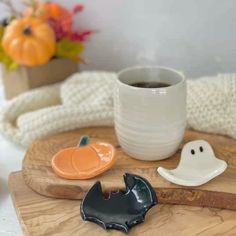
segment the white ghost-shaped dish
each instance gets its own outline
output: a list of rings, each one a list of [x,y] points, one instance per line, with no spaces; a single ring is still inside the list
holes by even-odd
[[[193,141],[188,143],[184,146],[181,154],[181,158],[179,164],[176,169],[170,170],[160,167],[157,170],[160,175],[164,178],[173,183],[184,186],[198,186],[206,183],[212,179],[219,175],[225,171],[227,167],[227,163],[223,160],[216,158],[213,150],[210,144],[203,140]]]

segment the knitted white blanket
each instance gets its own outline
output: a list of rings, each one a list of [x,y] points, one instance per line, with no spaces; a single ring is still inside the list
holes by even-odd
[[[113,102],[112,95],[115,84],[116,74],[105,72],[83,72],[72,76],[62,84],[48,86],[33,90],[17,97],[9,102],[0,112],[0,131],[16,142],[24,146],[28,145],[35,139],[51,134],[83,127],[102,126],[113,126]],[[236,139],[236,74],[224,74],[213,77],[206,77],[195,80],[188,80],[187,106],[188,114],[188,125],[196,130],[227,135]]]

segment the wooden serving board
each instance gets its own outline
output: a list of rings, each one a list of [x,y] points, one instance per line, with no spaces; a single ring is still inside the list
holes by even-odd
[[[114,230],[106,231],[94,223],[82,221],[80,214],[80,200],[71,200],[47,198],[36,193],[26,186],[23,180],[21,172],[15,172],[10,175],[9,180],[9,187],[18,217],[25,235],[30,236],[87,236],[100,235],[104,236],[109,235],[116,236],[125,234]],[[215,208],[208,208],[174,205],[157,205],[150,210],[146,215],[145,222],[131,229],[129,235],[140,236],[165,235],[166,236],[191,236],[196,235],[201,236],[212,235],[220,235],[229,236],[236,235],[236,229],[235,225],[236,215],[236,211],[213,209]]]
[[[103,191],[106,192],[117,189],[124,189],[123,174],[129,172],[145,177],[152,185],[156,191],[160,203],[175,204],[183,204],[197,206],[204,206],[231,209],[236,210],[236,141],[226,137],[201,133],[193,131],[187,131],[185,137],[184,142],[199,139],[206,139],[213,147],[217,157],[225,160],[228,164],[228,169],[221,175],[202,186],[198,187],[184,187],[173,184],[167,181],[157,174],[156,170],[159,165],[168,168],[175,168],[179,160],[181,149],[172,157],[162,161],[149,162],[135,160],[124,153],[118,144],[113,128],[86,128],[54,135],[34,142],[29,148],[23,162],[23,177],[27,185],[40,194],[51,197],[73,199],[82,199],[85,193],[97,180],[101,181],[103,187]],[[112,169],[97,177],[89,180],[66,180],[55,175],[51,167],[51,159],[53,155],[61,149],[77,145],[80,136],[85,134],[89,135],[92,141],[104,141],[112,143],[117,149],[118,160]]]

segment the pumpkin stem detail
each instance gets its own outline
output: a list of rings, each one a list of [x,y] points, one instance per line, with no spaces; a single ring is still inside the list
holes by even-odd
[[[32,35],[32,31],[30,26],[25,26],[23,30],[23,34],[28,36],[31,35]]]
[[[76,146],[80,147],[88,145],[89,141],[89,136],[87,136],[83,135],[80,139],[79,144]]]

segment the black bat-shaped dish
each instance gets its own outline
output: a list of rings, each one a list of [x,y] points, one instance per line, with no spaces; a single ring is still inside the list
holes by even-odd
[[[84,220],[91,221],[96,223],[101,226],[105,229],[115,229],[125,231],[123,232],[128,233],[129,229],[138,224],[144,222],[145,215],[150,208],[158,203],[157,197],[155,192],[150,183],[145,179],[139,176],[127,173],[124,173],[124,180],[126,187],[126,191],[111,192],[108,198],[105,198],[102,191],[101,184],[99,181],[95,183],[87,193],[83,200],[81,204],[81,215]]]

